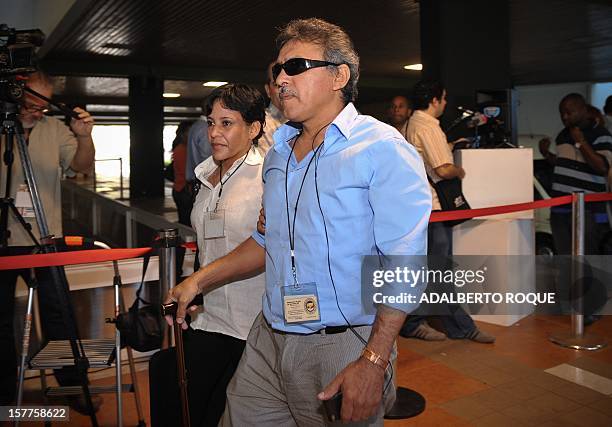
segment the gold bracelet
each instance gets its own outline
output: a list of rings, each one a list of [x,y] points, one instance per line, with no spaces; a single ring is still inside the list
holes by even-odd
[[[382,358],[382,356],[374,352],[367,347],[365,347],[361,355],[364,358],[375,365],[382,368],[385,371],[387,366],[389,362]]]

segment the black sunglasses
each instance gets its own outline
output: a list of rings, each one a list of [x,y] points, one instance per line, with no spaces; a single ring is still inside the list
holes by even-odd
[[[301,58],[292,58],[281,64],[278,63],[273,66],[272,69],[273,80],[275,81],[283,69],[288,76],[294,76],[302,73],[310,69],[315,68],[329,66],[338,66],[342,64],[338,64],[326,61],[309,59]]]

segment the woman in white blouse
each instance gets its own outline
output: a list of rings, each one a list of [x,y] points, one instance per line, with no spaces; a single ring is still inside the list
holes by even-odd
[[[265,121],[265,100],[259,91],[242,84],[227,84],[214,90],[206,101],[206,114],[208,122],[208,133],[213,155],[195,168],[195,174],[200,184],[191,215],[191,222],[197,234],[200,265],[206,265],[229,252],[250,236],[255,230],[261,204],[263,189],[261,174],[263,163],[263,153],[256,145],[263,132]],[[261,310],[265,281],[263,273],[253,277],[233,282],[213,290],[203,296],[203,306],[190,313],[192,320],[188,329],[184,331],[185,357],[188,379],[191,426],[216,426],[224,410],[227,386],[240,360],[249,330],[256,316]]]

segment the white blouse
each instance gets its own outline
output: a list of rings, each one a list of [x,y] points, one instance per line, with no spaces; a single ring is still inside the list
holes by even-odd
[[[224,237],[209,239],[204,239],[204,220],[205,212],[214,210],[217,205],[220,183],[213,187],[207,179],[217,168],[212,156],[197,166],[194,171],[196,176],[202,183],[194,203],[191,215],[191,223],[197,234],[200,264],[205,265],[227,254],[250,236],[255,229],[262,204],[263,186],[261,175],[264,157],[262,150],[253,146],[247,154],[245,162],[241,165],[243,158],[237,160],[234,164],[223,176],[223,190],[217,209],[225,212]],[[262,308],[262,298],[265,288],[265,275],[261,274],[255,277],[230,283],[205,294],[203,306],[192,315],[191,328],[228,335],[245,341],[255,318]]]

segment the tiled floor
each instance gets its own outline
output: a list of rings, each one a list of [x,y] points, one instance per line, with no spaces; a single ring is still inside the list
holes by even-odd
[[[427,342],[400,338],[396,378],[398,385],[418,391],[426,398],[426,410],[417,417],[406,420],[385,421],[385,426],[516,426],[612,426],[612,398],[605,385],[612,381],[612,346],[593,352],[578,351],[562,348],[548,341],[548,334],[569,329],[569,319],[558,317],[532,316],[510,327],[503,327],[481,323],[481,328],[496,335],[498,341],[492,345],[478,344],[461,340],[449,340],[441,342]],[[116,426],[114,396],[107,395],[97,417],[101,426]],[[587,333],[596,333],[612,342],[612,317],[606,316],[587,329]],[[138,375],[148,422],[148,380],[145,363],[140,363]],[[138,424],[132,395],[125,395],[125,414],[124,425],[129,426]],[[70,426],[89,426],[88,419],[72,410]],[[568,380],[567,372],[572,372],[582,379],[584,386]],[[112,383],[113,376],[91,380],[94,385]],[[38,385],[37,380],[30,380],[27,387],[34,390]],[[598,392],[592,388],[598,381],[604,385]],[[36,393],[32,390],[28,395],[30,400],[35,399]],[[97,377],[106,375],[98,372]]]
[[[561,317],[532,316],[511,327],[502,327],[481,323],[480,327],[496,335],[498,341],[491,346],[462,341],[446,341],[437,343],[400,339],[400,353],[398,367],[398,384],[421,392],[427,400],[427,411],[414,419],[385,422],[390,426],[439,426],[447,425],[498,426],[600,426],[612,426],[612,398],[606,385],[612,380],[612,347],[593,352],[576,351],[560,347],[548,341],[549,334],[570,329],[569,320]],[[587,329],[587,333],[595,333],[612,341],[612,318],[605,317]],[[554,372],[583,372],[580,385],[545,371],[552,368]],[[588,387],[604,384],[598,392]]]

